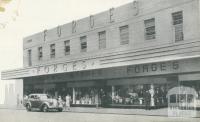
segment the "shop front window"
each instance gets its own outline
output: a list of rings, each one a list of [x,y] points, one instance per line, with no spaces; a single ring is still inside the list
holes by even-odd
[[[75,97],[75,101],[76,99],[75,104],[86,104],[90,105],[95,104],[95,96],[96,90],[93,88],[88,88],[84,87],[86,88],[76,88]]]
[[[167,91],[167,85],[165,84],[155,84],[155,93],[153,97],[154,97],[155,106],[166,106],[167,104],[167,93],[168,89]]]
[[[84,105],[96,105],[98,104],[99,106],[103,106],[107,104],[110,104],[111,102],[111,88],[105,87],[83,87],[79,88],[76,88],[75,91],[75,102],[74,102],[75,104]]]
[[[142,104],[140,105],[144,104],[144,94],[145,90],[147,90],[150,88],[146,86],[145,88],[143,85],[127,85],[125,86],[116,86],[115,89],[114,96],[112,100],[112,103],[115,104],[133,105],[137,105]]]
[[[146,102],[148,101],[146,95],[150,90],[150,84],[144,84],[140,85],[127,85],[115,86],[114,94],[112,98],[112,104],[115,105],[145,105],[145,101]],[[167,104],[167,100],[166,95],[167,93],[166,84],[160,85],[156,85],[155,83],[154,87],[154,91],[153,98],[156,106],[163,106]]]

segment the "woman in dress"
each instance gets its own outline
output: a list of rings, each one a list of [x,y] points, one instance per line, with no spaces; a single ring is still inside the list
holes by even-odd
[[[65,102],[66,106],[66,110],[68,110],[69,112],[70,108],[70,104],[71,98],[69,94],[67,94],[66,99],[66,104]]]

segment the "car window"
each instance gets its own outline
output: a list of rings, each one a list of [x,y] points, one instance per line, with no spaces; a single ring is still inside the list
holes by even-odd
[[[28,97],[33,99],[34,97],[34,95],[31,95]]]
[[[41,98],[37,95],[34,95],[36,96],[33,98],[38,99]]]
[[[51,96],[49,95],[47,95],[47,98],[51,98]]]
[[[41,95],[40,98],[43,99],[47,99],[48,98],[47,95]]]

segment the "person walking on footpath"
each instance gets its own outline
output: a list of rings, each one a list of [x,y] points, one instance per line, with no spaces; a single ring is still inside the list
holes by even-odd
[[[99,100],[100,100],[98,91],[96,89],[95,94],[95,101],[96,109],[100,108],[99,107]]]
[[[66,108],[65,107],[66,111],[70,111],[70,104],[71,98],[69,94],[68,95],[67,93],[65,106]]]
[[[145,92],[145,106],[146,110],[150,110],[150,105],[151,99],[151,95],[148,90]]]

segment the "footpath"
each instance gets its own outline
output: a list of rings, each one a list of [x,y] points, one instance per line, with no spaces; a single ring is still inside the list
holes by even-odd
[[[154,116],[163,116],[167,117],[168,115],[168,108],[153,109],[149,110],[141,109],[130,109],[114,108],[106,108],[98,107],[100,108],[90,107],[71,107],[70,110],[65,110],[64,108],[63,112],[81,113],[89,113],[106,114],[111,114],[128,115],[137,115]],[[6,109],[21,110],[25,110],[26,108],[22,106],[17,106],[19,107],[13,106],[7,106],[3,105],[5,106],[0,105],[0,109]],[[200,115],[200,111],[197,111],[197,116],[199,119]]]

